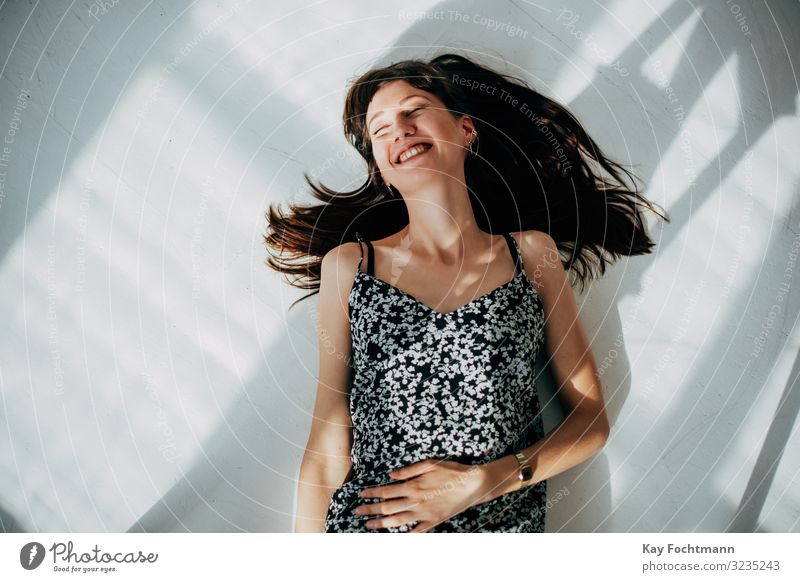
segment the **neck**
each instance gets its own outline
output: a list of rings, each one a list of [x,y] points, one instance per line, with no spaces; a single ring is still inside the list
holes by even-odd
[[[486,247],[487,242],[491,243],[491,236],[478,227],[464,181],[449,180],[446,184],[438,183],[426,185],[403,197],[408,211],[409,223],[401,235],[405,246],[414,246],[415,252],[429,257],[434,262],[446,265],[455,265],[463,263],[466,256]]]

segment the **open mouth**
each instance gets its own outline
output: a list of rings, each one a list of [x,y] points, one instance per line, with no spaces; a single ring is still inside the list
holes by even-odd
[[[407,161],[418,157],[428,151],[432,146],[432,144],[420,142],[401,152],[396,161],[397,164],[401,164]]]

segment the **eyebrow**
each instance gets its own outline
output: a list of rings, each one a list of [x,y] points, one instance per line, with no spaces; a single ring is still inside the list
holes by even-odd
[[[399,105],[406,101],[412,98],[416,97],[420,97],[430,101],[428,98],[421,94],[412,94],[405,97],[398,102]],[[385,111],[381,110],[374,113],[368,121],[366,126],[368,130],[370,126],[375,119],[377,117]]]

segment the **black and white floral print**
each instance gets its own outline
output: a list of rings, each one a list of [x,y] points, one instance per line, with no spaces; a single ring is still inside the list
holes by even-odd
[[[471,465],[485,463],[516,452],[542,438],[544,434],[534,372],[536,356],[543,343],[544,315],[541,299],[523,271],[522,260],[515,238],[506,232],[505,237],[518,269],[515,276],[509,281],[453,311],[440,313],[406,292],[373,276],[372,245],[368,242],[368,272],[361,271],[362,256],[349,299],[353,367],[349,406],[353,426],[352,471],[349,479],[333,492],[324,525],[325,532],[407,532],[418,523],[369,530],[364,524],[378,515],[355,515],[352,510],[363,503],[380,502],[380,498],[359,498],[358,493],[365,488],[392,482],[386,472],[427,459],[451,460]],[[545,518],[546,480],[471,507],[430,529],[435,532],[543,532]]]

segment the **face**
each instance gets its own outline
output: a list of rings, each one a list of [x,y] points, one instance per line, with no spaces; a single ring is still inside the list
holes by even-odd
[[[473,125],[469,116],[453,117],[436,95],[417,88],[402,79],[383,85],[375,94],[369,104],[366,116],[367,130],[370,137],[372,152],[384,181],[401,191],[413,191],[415,187],[433,180],[441,180],[444,174],[462,179],[464,175],[464,162]],[[423,142],[424,151],[406,159],[397,158],[415,142]]]

